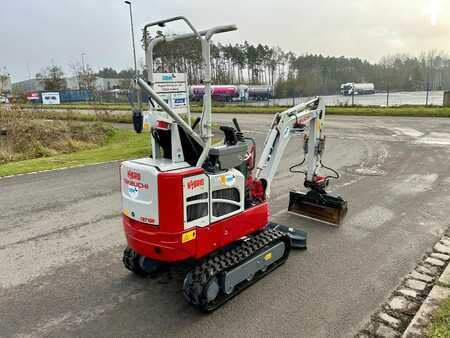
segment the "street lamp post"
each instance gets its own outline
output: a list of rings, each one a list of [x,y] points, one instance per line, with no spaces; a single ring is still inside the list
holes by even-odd
[[[89,89],[88,82],[89,84],[86,72],[86,66],[85,59],[86,53],[82,52],[81,55],[82,66],[82,70],[80,73],[78,81],[79,83],[79,88],[81,91],[81,85],[85,91]],[[85,96],[84,99],[87,103],[88,99],[87,96]]]
[[[125,1],[123,2],[129,6],[130,23],[131,27],[132,42],[133,54],[134,63],[135,77],[135,86],[137,94],[137,102],[140,109],[141,106],[141,100],[139,90],[136,84],[138,76],[137,64],[136,57],[135,41],[134,34],[134,29],[132,11],[131,1]]]
[[[354,106],[354,101],[355,89],[355,85],[353,81],[352,86],[352,106]]]
[[[83,52],[82,54],[81,52],[82,65],[82,69],[84,73],[86,69],[85,68],[85,55],[87,55]]]

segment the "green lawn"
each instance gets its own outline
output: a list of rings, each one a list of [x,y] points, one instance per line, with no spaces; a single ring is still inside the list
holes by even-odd
[[[327,107],[326,111],[328,115],[350,115],[365,116],[394,116],[439,117],[450,117],[450,107],[420,107],[416,106],[408,107],[393,107],[389,108],[379,107],[339,107]],[[112,113],[104,112],[100,110],[95,113],[88,113],[74,110],[70,110],[62,112],[50,110],[42,110],[30,111],[30,118],[62,120],[81,121],[95,121],[121,123],[132,123],[131,113],[117,112]],[[225,113],[234,114],[272,114],[284,111],[288,107],[279,107],[275,106],[271,107],[247,107],[231,105],[229,106],[223,106],[213,107],[212,112],[215,114]],[[190,108],[192,112],[201,112],[201,107],[194,106]]]
[[[363,106],[329,106],[327,109],[327,114],[332,115],[352,115],[375,116],[420,116],[443,117],[450,117],[450,107],[430,106],[405,106],[393,107]],[[251,113],[260,114],[271,114],[282,111],[290,106],[248,106],[241,104],[233,104],[213,103],[213,113],[226,113],[247,114]],[[100,113],[103,111],[131,110],[130,104],[98,104],[80,103],[76,104],[46,105],[47,106],[26,104],[21,106],[28,108],[32,107],[49,111],[53,109],[63,109],[72,110],[94,110]],[[105,117],[102,121],[116,120],[112,122],[127,122],[131,120],[130,114],[114,114],[115,117],[109,116]],[[196,103],[191,105],[191,112],[202,112],[202,107]],[[74,113],[77,120],[88,120],[88,117],[83,117],[81,113]]]
[[[337,106],[330,106],[325,109],[328,115],[352,115],[375,116],[425,116],[436,117],[450,117],[450,107],[425,107],[419,106],[397,107],[391,107],[387,108],[383,107],[369,107],[357,106],[353,107]],[[273,114],[287,109],[287,107],[275,106],[264,106],[260,107],[252,106],[239,106],[232,105],[228,106],[217,106],[212,109],[213,113],[224,113],[247,114],[253,113],[256,114]],[[191,107],[191,112],[201,112],[201,107],[195,106]]]
[[[432,323],[426,333],[427,337],[432,338],[450,338],[450,297],[448,299],[441,303],[439,307],[433,315]]]
[[[47,105],[26,103],[19,106],[25,108],[48,109],[48,110],[53,109],[58,109],[81,110],[131,110],[131,105],[127,103],[119,103],[115,104],[111,103],[65,103],[57,105]]]
[[[136,134],[133,130],[128,130],[115,128],[113,133],[107,141],[106,145],[98,148],[50,157],[46,157],[9,163],[0,165],[0,177],[17,174],[67,167],[71,167],[89,164],[99,163],[108,161],[142,157],[150,154],[150,138],[148,133]]]

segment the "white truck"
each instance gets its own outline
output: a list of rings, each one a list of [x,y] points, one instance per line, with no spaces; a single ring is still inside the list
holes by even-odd
[[[373,83],[343,83],[345,84],[341,84],[341,88],[340,89],[341,95],[346,95],[344,96],[353,95],[374,94],[375,92],[375,88]]]

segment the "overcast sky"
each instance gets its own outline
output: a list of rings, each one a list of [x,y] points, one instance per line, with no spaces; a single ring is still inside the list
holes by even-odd
[[[430,49],[450,52],[450,0],[219,0],[133,0],[136,39],[139,41],[140,30],[145,23],[177,15],[186,15],[200,30],[216,25],[237,24],[239,31],[224,34],[219,41],[235,43],[245,41],[275,45],[298,54],[311,53],[339,56],[356,56],[375,62],[385,55],[401,53],[419,54]],[[126,68],[132,65],[129,20],[127,8],[122,0],[1,0],[0,13],[0,68],[6,67],[14,82],[33,76],[51,62],[63,66],[67,76],[71,75],[68,64],[81,61],[81,53],[85,53],[87,62],[96,70],[104,66],[111,66],[115,68]],[[143,60],[143,51],[138,48],[138,57]]]

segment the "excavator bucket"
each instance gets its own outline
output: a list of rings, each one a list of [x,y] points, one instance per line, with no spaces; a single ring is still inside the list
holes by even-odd
[[[339,196],[327,193],[322,193],[311,190],[305,193],[293,191],[290,191],[288,211],[295,214],[337,226],[341,225],[347,212],[347,202]]]

